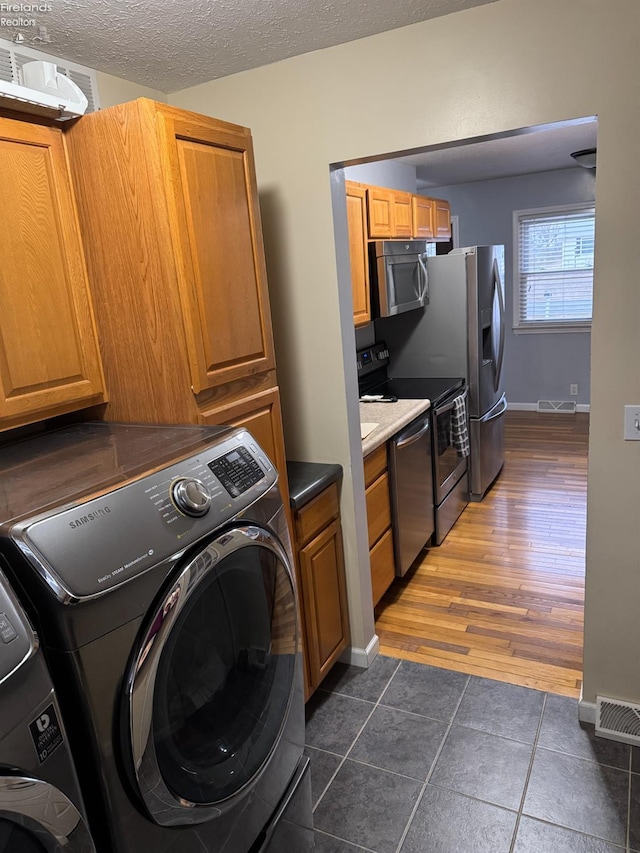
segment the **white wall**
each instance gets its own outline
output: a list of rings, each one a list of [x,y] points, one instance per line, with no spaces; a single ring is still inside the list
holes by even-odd
[[[539,400],[573,400],[582,406],[590,402],[590,359],[591,337],[589,332],[523,334],[513,334],[513,290],[514,282],[513,211],[595,201],[595,172],[577,167],[543,173],[429,189],[425,194],[450,200],[453,214],[459,216],[460,246],[505,244],[506,336],[504,370],[505,391],[510,404],[535,404]],[[569,396],[569,385],[578,384],[578,396]]]
[[[167,95],[157,90],[111,75],[98,71],[96,75],[101,108],[106,108],[110,106],[143,97],[166,103]]]
[[[417,193],[416,167],[411,165],[390,160],[382,160],[377,162],[362,164],[346,167],[344,171],[345,180],[349,180],[397,190],[407,191],[413,193]]]
[[[640,136],[640,4],[635,0],[503,0],[211,82],[169,97],[170,102],[252,127],[259,187],[272,221],[267,221],[270,282],[289,452],[301,459],[341,462],[346,472],[342,503],[353,637],[356,645],[366,644],[372,632],[360,446],[352,331],[348,323],[349,285],[344,206],[334,229],[329,165],[589,115],[599,117],[594,312],[592,331],[591,423],[588,515],[585,698],[592,700],[597,692],[640,702],[640,620],[637,607],[640,600],[640,443],[622,441],[623,403],[640,401],[640,296],[639,275],[640,189],[636,142]],[[334,178],[334,197],[339,199],[339,177]]]

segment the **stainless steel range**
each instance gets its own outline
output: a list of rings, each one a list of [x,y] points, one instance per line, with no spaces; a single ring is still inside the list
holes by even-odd
[[[431,468],[434,526],[432,544],[440,545],[453,525],[469,502],[468,463],[468,452],[458,439],[455,421],[459,397],[466,401],[468,390],[463,377],[440,377],[436,378],[396,377],[388,376],[391,369],[389,352],[384,341],[357,352],[360,395],[381,395],[394,399],[427,399],[431,400],[430,417]]]

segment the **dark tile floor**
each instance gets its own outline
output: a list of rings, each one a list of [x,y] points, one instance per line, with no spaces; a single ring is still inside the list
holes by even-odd
[[[317,853],[515,853],[620,853],[640,850],[640,749],[595,737],[591,730],[579,726],[575,700],[507,684],[380,656],[367,671],[338,664],[307,705],[307,752],[311,761]]]

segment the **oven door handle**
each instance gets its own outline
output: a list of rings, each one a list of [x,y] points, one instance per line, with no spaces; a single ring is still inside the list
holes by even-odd
[[[460,396],[462,396],[466,402],[468,395],[468,390],[466,387],[462,394],[458,394],[452,399],[446,403],[442,406],[438,406],[434,408],[434,413],[436,417],[437,417],[453,409],[456,399]]]
[[[429,430],[431,420],[427,419],[421,429],[417,433],[412,433],[408,436],[395,441],[396,448],[398,449],[409,446],[416,442]]]

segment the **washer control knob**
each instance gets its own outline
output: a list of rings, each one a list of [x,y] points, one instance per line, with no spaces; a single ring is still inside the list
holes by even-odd
[[[183,478],[174,482],[171,488],[173,501],[180,511],[189,516],[196,517],[204,516],[209,510],[211,503],[211,496],[209,491],[205,485],[199,480],[194,478]]]

